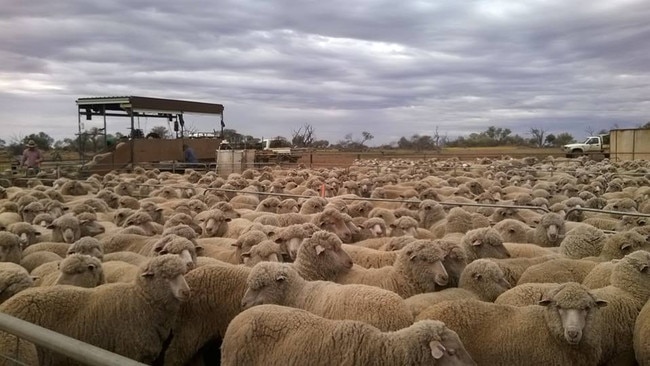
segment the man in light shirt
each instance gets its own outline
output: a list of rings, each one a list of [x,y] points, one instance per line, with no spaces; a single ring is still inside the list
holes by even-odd
[[[41,151],[37,147],[34,140],[29,140],[26,148],[23,152],[21,163],[22,166],[28,169],[33,169],[34,172],[37,173],[40,171],[40,164],[43,159]]]

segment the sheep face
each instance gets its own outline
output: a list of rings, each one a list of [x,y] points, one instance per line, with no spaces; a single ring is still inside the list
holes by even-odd
[[[105,280],[100,260],[91,256],[79,254],[75,254],[68,257],[59,264],[59,268],[61,272],[55,284],[62,285],[69,285],[88,288],[93,288],[105,283]]]
[[[155,296],[168,296],[170,293],[177,301],[185,301],[190,298],[191,291],[184,277],[187,272],[187,266],[178,256],[170,254],[166,254],[154,258],[142,268],[142,271],[137,280],[146,292],[153,291]]]
[[[64,242],[69,244],[73,243],[81,237],[81,234],[79,220],[75,217],[69,214],[57,218],[47,227],[52,230],[52,240],[56,242]]]
[[[20,238],[21,248],[24,249],[30,245],[37,243],[41,234],[41,233],[35,230],[30,224],[24,223],[17,223],[9,226],[9,231],[16,235]]]
[[[101,224],[95,220],[83,219],[85,220],[80,220],[80,224],[81,236],[83,237],[87,236],[92,237],[101,234],[105,232],[105,228]]]
[[[244,310],[257,305],[268,304],[274,304],[283,305],[285,296],[288,291],[291,284],[300,279],[297,274],[289,265],[272,263],[261,263],[253,267],[247,279],[247,289],[242,299],[241,305]]]
[[[562,334],[566,342],[571,345],[575,345],[579,344],[586,329],[592,321],[590,319],[594,314],[596,309],[607,305],[606,301],[597,299],[581,285],[576,283],[566,283],[551,291],[538,303],[546,307],[545,316],[547,320],[547,324],[555,329],[551,330],[558,334]]]
[[[10,262],[19,263],[22,255],[21,253],[20,238],[14,234],[7,232],[0,232],[0,262]]]
[[[352,240],[352,233],[348,225],[342,220],[338,219],[338,217],[330,215],[324,216],[315,224],[322,230],[328,231],[333,233],[337,235],[343,242],[348,243]]]
[[[228,227],[228,223],[232,219],[222,216],[218,217],[210,217],[203,221],[201,227],[204,237],[216,237],[223,236],[227,231]]]
[[[270,241],[265,241],[261,243],[252,247],[248,252],[242,253],[242,256],[245,266],[252,267],[261,262],[281,262],[282,256],[282,251],[280,245],[274,242]]]

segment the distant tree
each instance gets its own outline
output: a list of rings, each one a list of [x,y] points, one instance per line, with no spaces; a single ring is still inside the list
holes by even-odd
[[[640,128],[641,128],[645,129],[650,128],[650,122],[646,122],[645,124],[640,126]]]
[[[531,143],[536,146],[538,147],[542,147],[544,143],[545,132],[547,131],[541,128],[531,128],[530,131],[531,139]]]
[[[170,138],[171,134],[167,128],[168,127],[162,126],[156,126],[152,128],[151,128],[149,133],[148,135],[152,134],[156,134],[159,138],[163,139]]]
[[[292,131],[292,137],[291,141],[293,146],[300,147],[310,147],[313,143],[315,139],[314,132],[315,132],[313,126],[310,124],[306,123],[297,130]]]
[[[0,140],[0,149],[2,149],[6,147],[6,144],[5,140],[1,139]]]
[[[315,140],[311,145],[312,148],[319,149],[324,149],[328,147],[329,147],[330,144],[329,141],[325,140]]]
[[[39,133],[26,136],[22,140],[22,144],[25,145],[30,141],[28,140],[34,140],[38,148],[45,151],[49,150],[54,142],[54,139],[44,132],[39,132]]]
[[[594,135],[596,131],[594,127],[590,126],[589,126],[585,128],[585,132],[586,132],[588,136],[592,136]]]
[[[372,134],[366,131],[363,131],[362,134],[362,139],[360,143],[362,145],[366,144],[364,143],[371,140],[375,137]]]
[[[572,135],[566,132],[565,132],[558,134],[555,139],[554,146],[561,146],[575,142],[575,140]]]
[[[554,134],[549,134],[545,137],[544,144],[548,146],[553,146],[555,145],[556,137]]]

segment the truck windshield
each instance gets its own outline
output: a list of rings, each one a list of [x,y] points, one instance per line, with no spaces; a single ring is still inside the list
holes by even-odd
[[[598,138],[590,137],[585,140],[584,144],[598,144]]]

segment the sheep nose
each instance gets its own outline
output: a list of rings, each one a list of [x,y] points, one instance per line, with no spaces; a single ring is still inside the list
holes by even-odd
[[[448,284],[448,275],[446,274],[439,274],[436,278],[435,282],[439,285],[442,286],[444,286]]]
[[[569,330],[568,329],[567,333],[570,338],[576,338],[579,334],[580,333],[576,330],[573,329]]]

